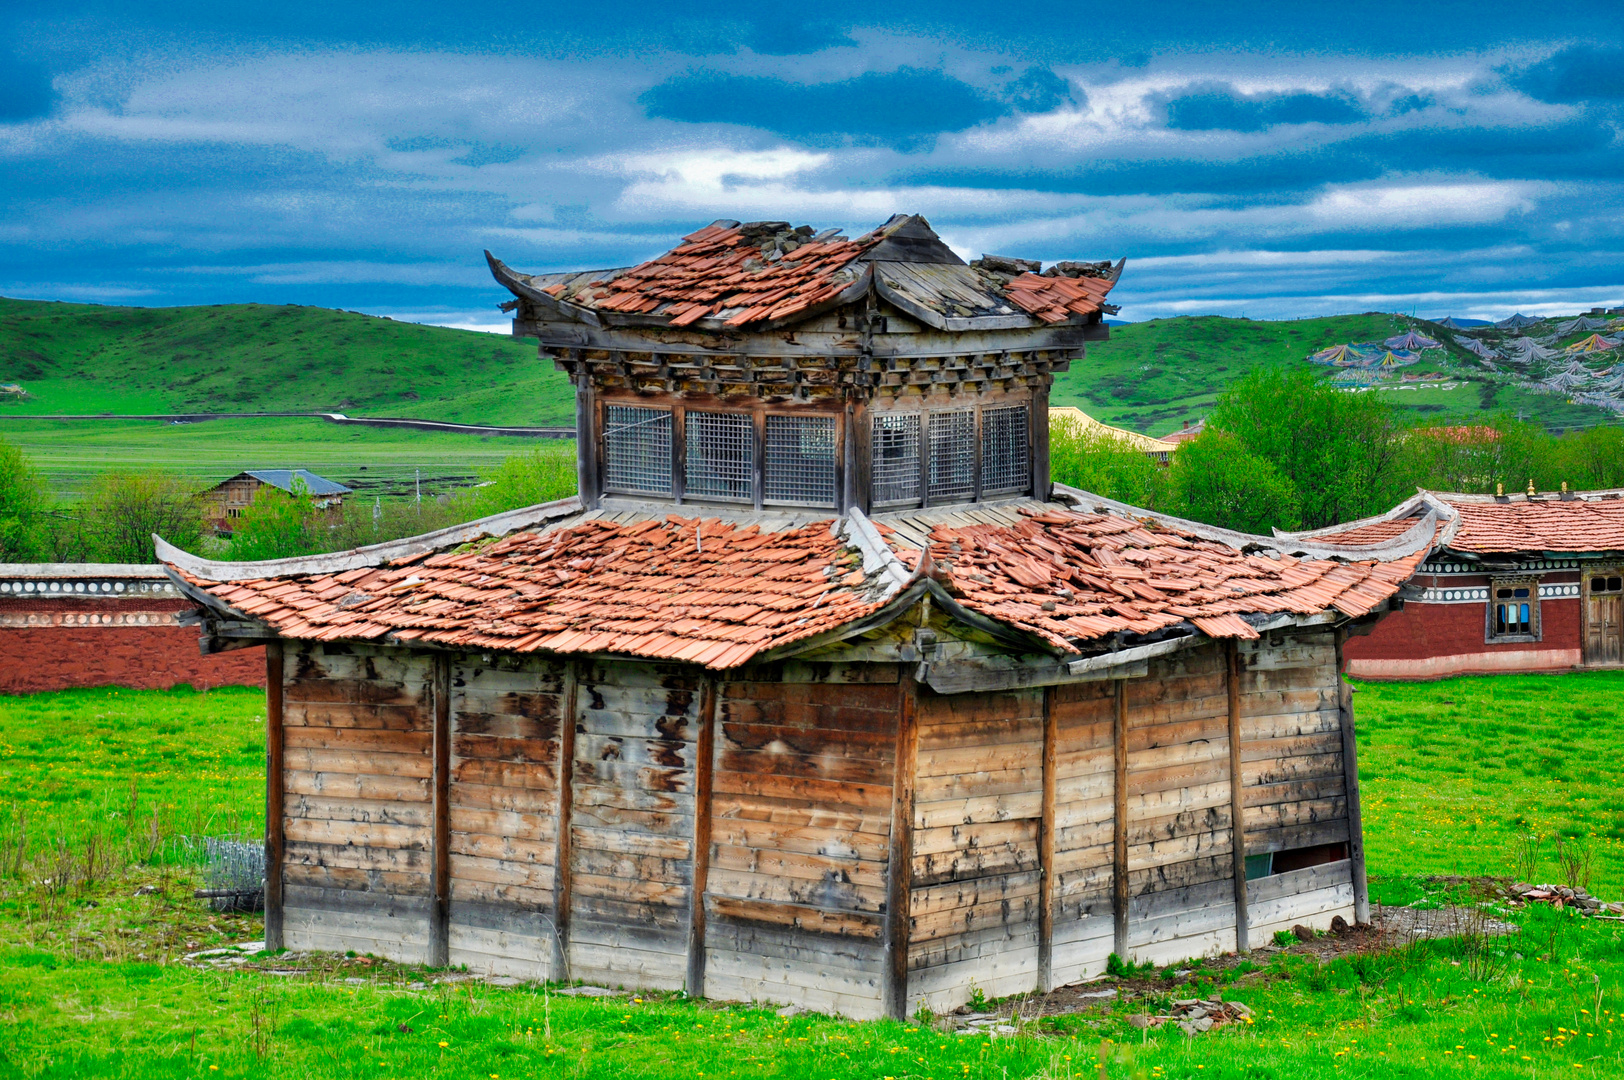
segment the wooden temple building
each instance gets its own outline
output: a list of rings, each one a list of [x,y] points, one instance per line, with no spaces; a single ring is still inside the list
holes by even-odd
[[[199,605],[205,651],[268,645],[267,944],[368,952],[424,964],[787,1003],[865,1018],[1066,984],[1101,972],[1110,954],[1156,962],[1248,947],[1284,927],[1366,917],[1351,698],[1337,676],[1347,642],[1379,619],[1428,552],[1436,516],[1362,547],[1241,535],[1163,517],[1050,483],[1045,443],[1050,380],[1108,332],[1100,320],[1121,265],[959,259],[920,218],[900,216],[857,238],[779,223],[716,222],[636,268],[527,276],[491,259],[494,276],[513,293],[514,326],[573,377],[578,395],[580,496],[373,548],[262,564],[216,564],[161,546],[170,576]]]
[[[1366,545],[1405,534],[1424,518],[1436,518],[1438,530],[1430,554],[1411,582],[1411,600],[1370,634],[1348,644],[1345,671],[1369,679],[1430,679],[1462,674],[1563,671],[1624,666],[1624,490],[1536,492],[1492,495],[1446,494],[1423,491],[1383,515],[1294,536],[1314,543]]]

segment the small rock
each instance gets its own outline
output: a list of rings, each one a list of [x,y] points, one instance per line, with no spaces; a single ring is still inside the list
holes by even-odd
[[[575,996],[597,998],[616,996],[616,991],[604,987],[590,986],[585,986],[564,988],[557,991],[558,994],[566,996]]]
[[[1198,1033],[1197,1027],[1192,1023],[1185,1021],[1179,1021],[1179,1028],[1188,1036],[1192,1037]]]
[[[347,978],[343,980],[345,984],[357,985],[364,984],[367,980],[360,978],[355,978]]]
[[[972,1011],[970,1006],[966,1004],[962,1004],[953,1010],[953,1014],[959,1016],[969,1015]]]
[[[1197,1031],[1204,1032],[1211,1029],[1214,1022],[1210,1017],[1202,1016],[1202,1017],[1194,1019],[1189,1022]]]
[[[1171,974],[1175,977],[1183,977],[1192,974],[1192,969],[1178,969]]]
[[[995,1034],[1004,1035],[1015,1034],[1018,1030],[1013,1026],[1005,1024],[1000,1024],[991,1029]]]
[[[400,1033],[409,1034],[413,1033],[414,1029],[404,1022],[398,1025],[397,1029]]]
[[[159,890],[156,886],[148,885],[143,885],[134,890],[133,895],[137,897],[154,895],[158,894]]]
[[[802,1014],[806,1010],[799,1006],[795,1005],[789,1005],[777,1010],[776,1016],[788,1018]]]
[[[1145,1029],[1152,1026],[1152,1022],[1151,1018],[1143,1014],[1134,1014],[1129,1017],[1128,1021],[1131,1026],[1140,1029]]]
[[[1296,936],[1299,941],[1306,942],[1311,941],[1314,937],[1314,931],[1310,928],[1302,924],[1298,924],[1291,927],[1291,932]]]
[[[408,989],[419,990],[426,989],[427,984],[421,981],[415,981],[408,984]],[[362,981],[358,979],[357,982]]]
[[[1118,991],[1113,988],[1107,988],[1098,991],[1082,992],[1078,993],[1077,997],[1084,1000],[1107,999],[1117,997]]]

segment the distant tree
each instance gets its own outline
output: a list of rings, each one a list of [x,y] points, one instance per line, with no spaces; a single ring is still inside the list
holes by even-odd
[[[1100,429],[1087,427],[1061,415],[1050,422],[1050,475],[1054,481],[1133,505],[1155,509],[1165,500],[1166,469],[1127,440]]]
[[[1257,369],[1224,391],[1206,426],[1234,434],[1249,452],[1270,462],[1297,492],[1301,519],[1305,528],[1318,528],[1383,511],[1414,491],[1402,463],[1406,429],[1395,410],[1375,392],[1347,392],[1336,389],[1321,376],[1308,370]]]
[[[43,478],[18,449],[0,439],[0,561],[30,561],[40,557],[48,500]]]
[[[156,470],[142,471],[110,471],[97,476],[74,512],[88,559],[119,563],[151,563],[156,557],[152,537],[155,533],[178,547],[197,550],[203,531],[202,505],[189,481],[181,476]]]
[[[1170,510],[1177,515],[1225,528],[1265,535],[1274,527],[1289,530],[1301,527],[1301,516],[1297,493],[1291,482],[1267,459],[1248,450],[1243,440],[1231,433],[1209,429],[1195,439],[1185,443],[1175,452],[1168,478]]]
[[[266,484],[258,489],[252,502],[235,521],[228,557],[234,561],[255,561],[302,556],[327,550],[325,516],[315,505],[307,486],[295,476],[291,493]]]
[[[485,483],[459,496],[454,505],[471,519],[556,500],[575,494],[577,487],[575,443],[559,442],[533,448],[526,452],[510,456],[488,476]]]

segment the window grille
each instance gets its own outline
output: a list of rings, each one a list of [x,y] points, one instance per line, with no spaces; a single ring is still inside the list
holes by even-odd
[[[1624,592],[1624,576],[1616,575],[1609,576],[1597,576],[1590,579],[1590,590],[1593,595],[1599,595]]]
[[[611,491],[670,495],[672,488],[671,449],[671,414],[668,410],[610,405],[605,408],[604,454],[605,489]]]
[[[973,408],[931,413],[929,417],[929,499],[931,503],[969,501],[975,497],[975,417]]]
[[[824,506],[836,506],[835,470],[835,420],[830,416],[789,416],[767,415],[765,431],[765,501]]]
[[[872,502],[877,505],[918,502],[920,498],[920,418],[918,414],[878,413],[873,416],[872,441]]]
[[[982,416],[982,496],[1023,492],[1030,488],[1030,460],[1028,438],[1028,407],[1023,406],[986,408]]]
[[[685,494],[690,497],[749,502],[753,500],[754,425],[749,414],[687,411],[685,427]]]

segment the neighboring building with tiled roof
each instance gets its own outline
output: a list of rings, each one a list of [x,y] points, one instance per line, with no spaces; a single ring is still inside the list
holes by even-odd
[[[1366,636],[1347,643],[1348,672],[1370,678],[1431,678],[1455,674],[1515,671],[1555,671],[1624,665],[1624,490],[1573,492],[1565,491],[1491,496],[1422,492],[1382,516],[1292,536],[1324,544],[1369,545],[1407,533],[1425,516],[1440,522],[1434,549],[1413,580],[1415,598]]]
[[[1436,512],[1364,545],[1240,535],[1052,485],[1046,457],[1049,381],[1108,331],[1098,319],[1120,263],[1049,266],[993,255],[965,264],[915,216],[852,239],[774,223],[709,225],[666,255],[630,270],[527,276],[491,264],[515,297],[515,327],[573,375],[579,398],[580,496],[373,548],[269,563],[211,563],[159,543],[170,577],[196,602],[206,651],[266,643],[269,723],[267,945],[370,953],[539,978],[580,979],[895,1018],[960,1004],[975,987],[995,998],[1096,975],[1112,953],[1147,962],[1247,947],[1285,928],[1367,918],[1351,701],[1338,677],[1343,642],[1393,606],[1435,539]]]

